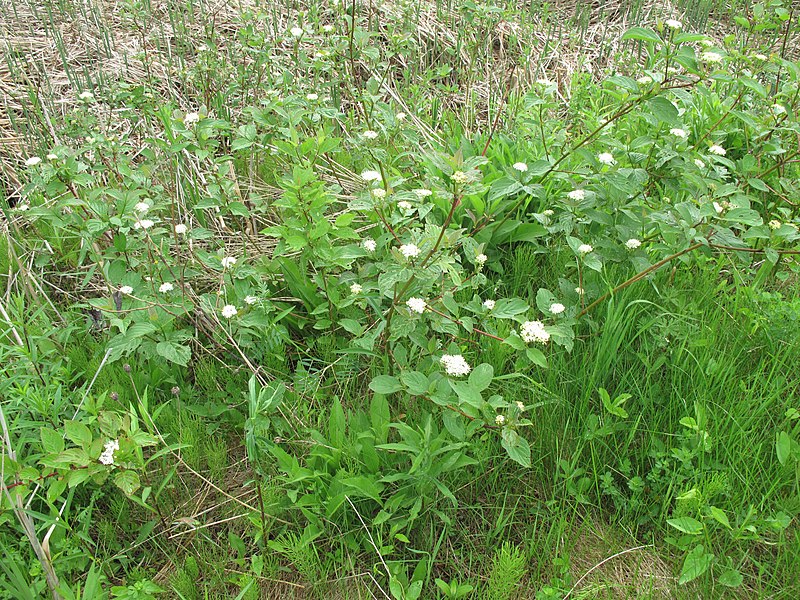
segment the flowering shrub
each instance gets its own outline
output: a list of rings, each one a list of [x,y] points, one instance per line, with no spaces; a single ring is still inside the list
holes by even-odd
[[[236,360],[252,373],[244,431],[249,459],[263,475],[272,461],[285,476],[289,499],[301,509],[314,536],[353,498],[368,504],[394,540],[421,515],[444,501],[458,504],[446,478],[454,471],[472,469],[495,441],[519,465],[530,468],[535,458],[526,431],[541,403],[534,390],[521,400],[498,394],[497,381],[517,377],[536,382],[553,353],[573,352],[579,337],[600,328],[592,309],[666,265],[730,252],[746,270],[755,255],[764,259],[750,278],[780,269],[797,273],[798,214],[795,205],[798,65],[776,58],[757,62],[701,35],[684,32],[674,18],[658,30],[634,28],[624,35],[643,59],[642,71],[612,75],[591,88],[593,105],[565,114],[552,83],[542,82],[518,99],[518,134],[492,130],[481,143],[423,144],[407,116],[374,94],[369,121],[352,133],[333,98],[288,85],[231,121],[205,111],[187,112],[142,101],[141,113],[153,133],[140,148],[125,133],[108,133],[89,108],[101,95],[83,92],[76,119],[93,134],[25,160],[23,199],[13,211],[14,226],[35,241],[38,265],[84,273],[73,294],[97,323],[106,347],[103,364],[136,359],[191,368],[204,352]],[[93,412],[41,430],[41,452],[13,473],[21,490],[56,472],[46,492],[54,500],[69,486],[112,479],[121,490],[145,506],[152,487],[142,488],[140,472],[175,446],[151,449],[163,442],[145,415],[133,410]],[[337,398],[324,408],[330,424],[325,432],[283,413],[283,403],[309,392],[303,382],[305,347],[332,344],[328,368],[336,374],[340,358],[365,377],[352,385],[369,396],[370,415],[349,409]],[[558,273],[531,273],[526,298],[499,295],[505,253],[521,246],[558,258]],[[317,445],[299,458],[286,451],[280,440],[298,428]],[[282,34],[297,53],[311,32],[297,25]],[[270,373],[256,358],[278,356],[284,372]],[[319,53],[315,68],[333,67],[332,59]],[[624,399],[607,405],[622,416]],[[263,176],[264,189],[243,182]],[[370,78],[366,90],[377,90],[379,82]],[[348,450],[357,460],[341,460]]]

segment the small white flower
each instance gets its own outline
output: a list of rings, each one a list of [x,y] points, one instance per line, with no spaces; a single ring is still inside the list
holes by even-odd
[[[694,159],[694,164],[700,169],[704,169],[706,166],[704,162],[700,159]]]
[[[769,221],[768,225],[770,229],[775,230],[779,229],[781,226],[781,222],[773,219]]]
[[[380,172],[372,170],[366,170],[361,173],[361,178],[365,181],[369,182],[374,181],[381,181],[382,177]]]
[[[754,54],[754,58],[755,58],[762,61],[767,61],[768,59],[768,57],[766,55],[762,54]]]
[[[410,211],[413,209],[413,205],[410,202],[406,201],[401,201],[397,203],[398,208],[402,210],[403,211]]]
[[[709,63],[719,63],[723,61],[723,56],[716,52],[710,51],[701,53],[701,59]]]
[[[318,94],[314,93],[310,93],[306,95],[306,99],[310,101],[315,101],[319,99],[319,98]]]
[[[423,188],[419,188],[419,189],[412,190],[418,197],[423,198],[431,196],[433,193],[431,190]]]
[[[290,33],[293,37],[298,38],[299,38],[303,35],[304,31],[302,28],[295,26],[290,29]]]
[[[717,214],[722,214],[725,210],[723,206],[722,206],[717,202],[716,201],[712,203],[712,205]]]
[[[110,440],[105,443],[103,451],[97,460],[102,464],[107,465],[114,465],[114,454],[119,448],[119,440]]]
[[[357,283],[353,283],[350,287],[350,290],[352,294],[360,294],[363,290],[363,286]]]
[[[576,189],[571,191],[567,194],[569,199],[576,201],[581,201],[585,199],[585,190],[581,189]]]
[[[372,140],[377,139],[379,135],[376,131],[371,130],[367,130],[362,133],[362,136],[367,139]]]
[[[597,160],[602,164],[610,166],[615,164],[615,160],[612,154],[607,152],[597,154]]]
[[[670,129],[670,134],[677,137],[682,139],[686,139],[688,137],[688,133],[683,129],[679,128],[674,128]]]
[[[550,338],[550,334],[546,331],[543,323],[537,320],[535,321],[527,321],[523,323],[520,329],[520,337],[527,343],[538,342],[536,343],[546,344]]]
[[[400,246],[400,251],[405,258],[413,258],[418,256],[421,252],[419,248],[414,244],[405,244]]]
[[[491,299],[488,299],[483,302],[483,307],[487,309],[488,310],[493,310],[496,304],[495,300]]]
[[[517,162],[512,165],[512,168],[520,172],[525,172],[528,170],[528,166],[526,163],[522,162]]]
[[[593,246],[592,246],[588,244],[582,244],[578,247],[578,251],[581,255],[585,255],[591,253],[593,250]]]
[[[638,249],[641,245],[641,241],[640,240],[635,238],[630,238],[632,239],[628,239],[625,243],[626,248],[630,250],[634,250]]]
[[[545,216],[550,217],[554,215],[554,211],[551,209],[545,209],[542,214]]]
[[[378,199],[382,199],[386,197],[387,193],[385,192],[387,191],[382,188],[375,188],[371,190],[371,194],[374,198]]]
[[[555,315],[563,313],[565,309],[564,305],[560,303],[554,303],[550,305],[549,309],[550,313]]]
[[[664,22],[666,26],[672,29],[681,29],[683,25],[681,21],[674,19],[668,19]]]
[[[174,290],[174,286],[173,284],[169,282],[164,282],[159,288],[159,292],[163,293],[167,293],[172,291]]]
[[[471,368],[462,355],[451,355],[445,354],[440,359],[440,363],[444,368],[446,373],[451,376],[457,377],[469,374]]]
[[[406,113],[402,112],[400,112],[395,115],[395,119],[400,122],[404,121],[407,117]]]
[[[199,122],[200,118],[199,114],[196,112],[191,112],[186,114],[183,121],[185,126],[191,126]]]
[[[235,257],[229,256],[225,257],[221,259],[221,264],[224,269],[227,269],[233,266],[237,263],[237,259]]]
[[[30,209],[30,205],[27,203],[20,203],[14,207],[15,210],[19,212],[24,212]]]
[[[585,290],[581,287],[579,286],[575,288],[574,292],[580,296],[581,296],[585,294]]]
[[[640,85],[646,85],[652,83],[653,81],[652,77],[648,76],[649,75],[645,75],[638,78],[637,81]]]
[[[147,229],[151,228],[154,224],[153,220],[147,219],[139,219],[134,224],[134,229]]]
[[[54,153],[50,153],[46,156],[47,160],[54,161],[58,160],[60,158]]]
[[[29,158],[25,161],[25,165],[29,167],[35,166],[41,163],[42,161],[40,157],[38,157],[34,156]]]
[[[119,288],[119,292],[124,295],[128,295],[132,294],[134,290],[131,286],[126,285]]]
[[[249,295],[244,298],[244,302],[249,305],[252,305],[258,302],[258,298],[257,297],[252,295]]]
[[[524,403],[520,401],[516,401],[516,406],[520,412],[524,412],[525,411],[525,407]]]
[[[505,424],[506,420],[505,416],[501,415],[497,415],[495,418],[495,424],[498,426],[502,426]]]
[[[481,266],[485,264],[487,262],[488,258],[486,254],[482,253],[478,255],[477,255],[475,259],[476,264],[481,265]]]
[[[149,211],[150,207],[150,205],[144,202],[138,202],[134,207],[135,212],[140,213],[145,213]]]
[[[185,235],[188,231],[188,226],[182,223],[180,223],[175,225],[174,230],[176,234],[181,235]]]
[[[221,311],[222,316],[227,319],[230,319],[238,314],[237,308],[232,305],[225,305]]]
[[[722,156],[726,155],[726,151],[722,146],[715,144],[709,147],[709,153]]]
[[[407,307],[412,311],[420,314],[424,313],[427,306],[426,302],[423,298],[411,297],[406,303]]]
[[[376,241],[370,238],[366,238],[362,243],[362,247],[369,252],[373,252],[375,251],[377,246]]]
[[[330,33],[334,31],[334,26],[330,24],[325,24],[327,25],[323,25],[322,30],[326,33]]]
[[[78,98],[81,100],[86,101],[90,101],[94,99],[94,96],[92,92],[88,91],[84,91],[79,94]]]

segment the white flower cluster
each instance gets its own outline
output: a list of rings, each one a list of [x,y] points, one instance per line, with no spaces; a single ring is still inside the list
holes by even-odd
[[[424,313],[427,306],[426,302],[423,298],[411,297],[406,303],[407,307],[413,312],[420,314]]]
[[[525,172],[529,169],[528,168],[527,164],[523,162],[517,162],[512,165],[512,168],[520,172]]]
[[[151,228],[154,224],[153,220],[147,219],[139,219],[134,224],[134,229],[147,229]]]
[[[132,294],[134,290],[131,286],[126,285],[119,288],[119,292],[124,295],[128,295]]]
[[[163,293],[167,293],[172,291],[174,290],[174,286],[171,282],[166,282],[161,284],[159,288],[159,292]]]
[[[520,336],[524,342],[529,343],[535,342],[537,343],[546,344],[550,338],[550,334],[546,331],[543,323],[537,320],[535,321],[527,321],[523,323],[520,329]]]
[[[418,246],[414,244],[405,244],[400,246],[400,251],[405,258],[413,258],[418,256],[421,252]]]
[[[378,138],[379,136],[378,132],[371,130],[367,130],[362,133],[363,137],[369,140],[374,140]]]
[[[376,181],[381,181],[382,177],[380,172],[372,170],[366,170],[361,173],[361,178],[365,181],[369,182]]]
[[[482,253],[476,256],[475,261],[479,266],[483,266],[488,260],[488,258],[486,254]]]
[[[688,137],[688,133],[683,129],[679,128],[674,128],[670,129],[670,134],[677,137],[682,139],[686,139]]]
[[[413,210],[413,205],[409,202],[404,200],[399,202],[398,201],[397,205],[400,210],[404,212],[409,212]]]
[[[711,154],[722,156],[726,155],[726,150],[721,146],[717,144],[713,144],[715,145],[710,146],[708,150]]]
[[[376,241],[370,238],[366,238],[368,239],[363,240],[362,244],[363,248],[369,252],[373,252],[375,251],[377,246]]]
[[[560,303],[554,303],[550,305],[549,309],[550,313],[555,315],[563,313],[565,309],[564,305]]]
[[[593,246],[592,246],[588,244],[582,244],[578,247],[578,251],[581,255],[585,255],[591,253],[593,250]]]
[[[440,358],[440,363],[444,368],[446,373],[451,376],[457,377],[469,374],[471,368],[462,355],[451,355],[445,354]]]
[[[585,191],[582,189],[576,189],[571,191],[567,194],[569,199],[576,201],[581,201],[585,199]]]
[[[471,179],[469,175],[462,171],[456,171],[451,176],[453,181],[458,184],[463,185],[469,183]]]
[[[487,309],[488,310],[492,310],[494,309],[496,304],[495,300],[491,299],[488,299],[483,302],[483,307]]]
[[[625,242],[625,245],[628,250],[634,250],[638,249],[641,245],[641,241],[635,238],[631,238]]]
[[[236,316],[238,312],[235,306],[231,305],[225,305],[221,311],[222,316],[227,319],[231,319],[232,317]]]
[[[425,188],[414,189],[413,191],[418,197],[423,198],[431,196],[434,193],[430,190]]]
[[[616,161],[615,160],[612,154],[607,152],[604,152],[597,155],[597,160],[602,164],[610,166],[614,165]]]
[[[224,269],[226,269],[230,268],[236,264],[237,260],[235,257],[230,256],[226,256],[221,259],[221,264]]]
[[[350,286],[350,289],[351,293],[355,295],[360,294],[363,290],[362,284],[354,283]]]
[[[119,448],[119,441],[115,439],[116,440],[110,440],[104,445],[104,449],[98,459],[101,464],[108,465],[114,465],[114,454]]]
[[[175,225],[174,230],[176,234],[181,235],[185,235],[188,231],[188,226],[182,223],[180,223]]]

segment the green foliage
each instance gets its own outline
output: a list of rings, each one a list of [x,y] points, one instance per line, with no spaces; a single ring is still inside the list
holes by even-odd
[[[179,598],[258,598],[288,587],[322,598],[356,585],[395,599],[472,597],[480,580],[484,597],[504,600],[522,593],[525,575],[537,599],[616,588],[599,580],[581,581],[564,542],[582,522],[617,523],[634,547],[644,540],[674,568],[676,595],[700,585],[709,595],[720,586],[783,594],[800,564],[792,533],[800,507],[800,414],[797,400],[799,233],[797,148],[800,68],[783,54],[797,16],[784,1],[749,5],[721,39],[675,21],[649,19],[596,46],[617,48],[609,69],[597,64],[553,82],[525,48],[540,26],[563,26],[554,7],[465,3],[457,7],[411,5],[372,12],[354,3],[295,6],[278,20],[272,8],[244,11],[223,26],[200,5],[156,9],[148,2],[121,2],[118,27],[136,34],[144,76],[86,81],[91,92],[55,112],[32,86],[20,111],[32,150],[4,213],[10,230],[0,260],[6,279],[2,307],[3,493],[1,501],[2,597],[35,598],[50,588],[65,597],[160,598],[164,564],[172,564],[168,585]],[[59,18],[101,22],[104,11],[64,2],[47,10],[53,35],[63,45]],[[756,41],[771,49],[783,34],[782,52],[752,53]],[[686,25],[709,18],[691,10]],[[82,87],[90,72],[67,77]],[[8,68],[21,68],[12,50]]]

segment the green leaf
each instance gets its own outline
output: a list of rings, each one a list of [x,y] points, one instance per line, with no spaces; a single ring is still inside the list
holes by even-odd
[[[791,440],[787,432],[783,431],[776,434],[776,452],[778,460],[782,466],[787,464],[791,451]]]
[[[662,45],[663,41],[659,35],[655,32],[653,30],[640,27],[632,27],[622,35],[622,40],[632,40],[643,41]]]
[[[400,391],[403,387],[399,379],[395,377],[387,375],[379,375],[372,380],[369,384],[369,388],[374,392],[382,394],[389,394]]]
[[[522,437],[513,429],[505,427],[502,432],[502,446],[507,452],[510,458],[524,467],[531,468],[531,449],[526,439]]]
[[[699,521],[691,517],[686,516],[667,520],[668,524],[682,532],[691,535],[698,535],[702,533],[703,529],[703,524]]]
[[[492,381],[494,373],[492,366],[486,363],[484,363],[477,366],[472,372],[469,377],[469,385],[480,391],[482,391],[489,387]]]
[[[156,352],[165,359],[173,363],[183,366],[187,366],[189,361],[191,358],[191,347],[171,341],[161,341],[156,346]]]
[[[92,443],[92,434],[88,427],[79,421],[71,421],[65,421],[65,434],[67,438],[77,445],[86,448]]]
[[[330,414],[330,420],[328,424],[328,437],[332,446],[338,449],[343,449],[345,441],[345,435],[346,423],[344,411],[340,400],[337,396],[332,403]]]
[[[424,395],[428,390],[428,378],[422,373],[415,371],[408,372],[401,373],[400,379],[407,388],[410,394],[415,395]]]
[[[64,440],[61,434],[54,430],[49,428],[44,427],[40,429],[40,437],[42,442],[42,446],[45,452],[57,454],[64,450]]]
[[[668,124],[676,124],[678,120],[678,112],[672,102],[663,97],[659,96],[649,99],[647,103],[653,115],[657,117],[659,120]]]
[[[729,587],[737,587],[743,584],[743,575],[737,570],[732,569],[724,571],[718,580],[720,584]]]
[[[519,314],[521,314],[529,310],[529,304],[518,298],[505,298],[496,301],[495,308],[492,310],[491,315],[496,318],[509,318]]]
[[[114,478],[114,484],[122,490],[127,496],[131,496],[140,486],[140,479],[138,473],[132,470],[121,470],[123,471],[118,471]]]
[[[460,401],[465,403],[478,409],[482,408],[484,401],[479,391],[468,383],[449,380],[449,382],[451,387],[457,394]]]
[[[718,508],[714,506],[709,506],[709,515],[715,520],[727,528],[731,530],[731,526],[728,518],[725,512]]]
[[[678,582],[683,585],[695,579],[700,576],[708,570],[712,563],[714,558],[714,554],[706,553],[702,545],[698,545],[688,554],[684,562]]]

